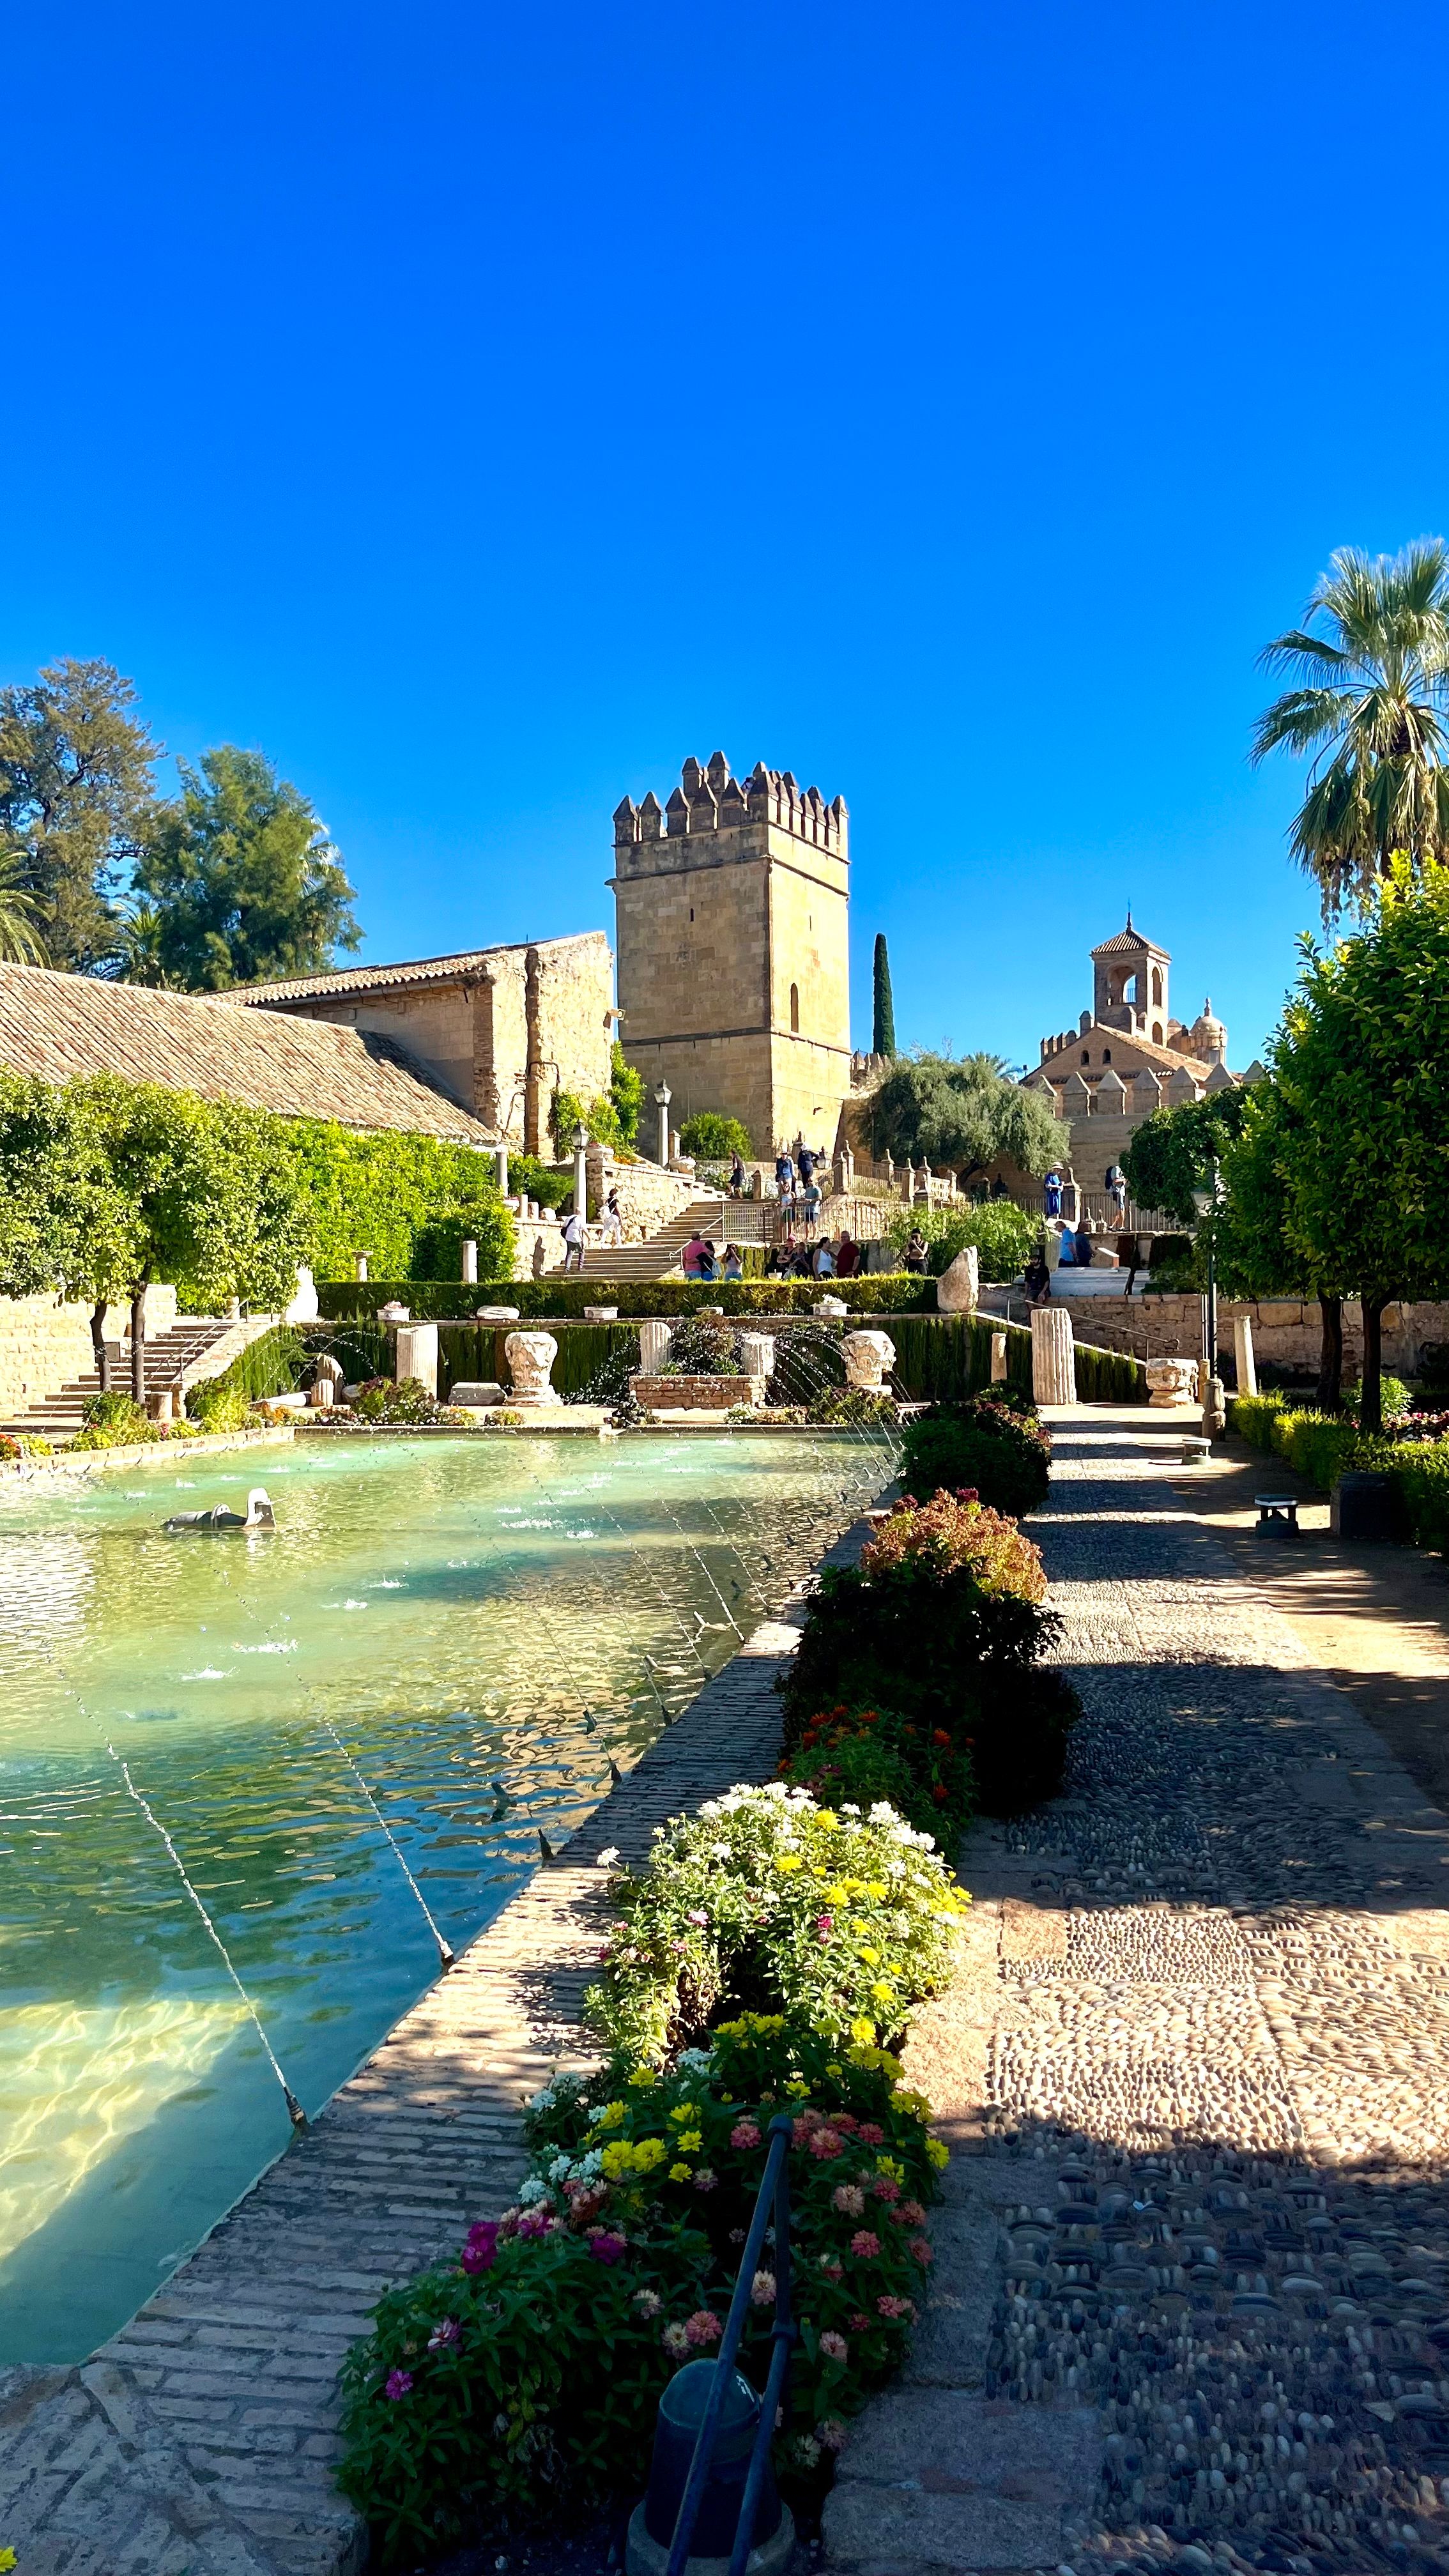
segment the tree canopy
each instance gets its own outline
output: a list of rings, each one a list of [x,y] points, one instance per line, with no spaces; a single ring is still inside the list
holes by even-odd
[[[748,1131],[739,1119],[716,1112],[699,1112],[686,1121],[679,1131],[681,1149],[685,1154],[701,1160],[724,1161],[738,1153],[742,1158],[752,1155],[752,1144]]]
[[[871,1132],[876,1153],[888,1151],[896,1161],[962,1170],[986,1168],[998,1160],[1009,1160],[1025,1173],[1045,1173],[1062,1150],[1060,1125],[1043,1097],[1004,1076],[997,1059],[982,1052],[959,1059],[923,1052],[898,1058],[871,1098]]]
[[[1211,1162],[1220,1160],[1228,1141],[1241,1132],[1247,1113],[1247,1088],[1210,1092],[1201,1099],[1167,1109],[1158,1109],[1136,1129],[1120,1159],[1133,1199],[1140,1208],[1158,1210],[1191,1227],[1197,1218],[1193,1191],[1206,1186]]]
[[[1257,719],[1250,756],[1255,765],[1277,748],[1312,758],[1307,792],[1290,829],[1290,848],[1321,889],[1325,921],[1347,904],[1366,909],[1394,851],[1402,851],[1417,871],[1449,853],[1449,778],[1443,766],[1449,706],[1449,548],[1438,538],[1412,544],[1396,556],[1372,558],[1354,549],[1339,550],[1312,593],[1305,624],[1274,639],[1259,656],[1262,666],[1295,682]]]
[[[361,936],[351,910],[353,892],[336,851],[309,800],[260,752],[225,744],[203,754],[198,769],[179,763],[182,796],[159,808],[137,860],[133,885],[145,904],[135,920],[123,971],[130,979],[201,991],[324,971],[335,963],[335,951],[356,949]]]
[[[95,972],[114,955],[121,917],[116,900],[147,838],[154,805],[153,768],[161,749],[135,713],[135,686],[107,662],[66,659],[42,670],[33,684],[0,688],[0,853],[11,861],[14,887],[34,905],[33,925],[53,965]]]

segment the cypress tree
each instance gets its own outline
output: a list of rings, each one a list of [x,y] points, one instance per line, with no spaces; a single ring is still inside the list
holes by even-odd
[[[897,1051],[896,1044],[891,981],[886,939],[882,932],[875,937],[873,963],[873,1026],[872,1049],[875,1054],[893,1059]]]

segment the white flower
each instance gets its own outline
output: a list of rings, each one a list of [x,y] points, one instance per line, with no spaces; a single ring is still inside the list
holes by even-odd
[[[619,1847],[611,1846],[600,1851],[596,1858],[595,1866],[602,1868],[612,1867],[620,1859]]]
[[[709,1846],[710,1857],[721,1860],[728,1860],[732,1855],[732,1847],[728,1842],[720,1841]]]
[[[873,1803],[869,1810],[869,1821],[887,1825],[899,1822],[896,1812],[890,1802],[882,1800]]]
[[[704,2074],[710,2069],[712,2062],[712,2052],[697,2048],[690,2048],[681,2052],[676,2062],[676,2070],[683,2074]]]
[[[899,1859],[894,1858],[887,1861],[885,1865],[887,1875],[894,1879],[900,1879],[906,1876],[906,1864]]]
[[[527,2106],[530,2111],[541,2111],[551,2107],[556,2099],[552,2083],[539,2090],[530,2100]]]
[[[720,1811],[720,1802],[713,1800],[703,1802],[698,1812],[701,1817],[714,1818]]]
[[[576,2171],[579,2177],[591,2181],[602,2172],[602,2151],[597,2149],[589,2152],[577,2162]]]
[[[545,2179],[538,2175],[529,2175],[521,2185],[518,2196],[521,2205],[528,2207],[548,2197],[548,2186]]]
[[[556,2183],[561,2182],[573,2170],[573,2160],[567,2153],[560,2153],[549,2166],[549,2179]]]

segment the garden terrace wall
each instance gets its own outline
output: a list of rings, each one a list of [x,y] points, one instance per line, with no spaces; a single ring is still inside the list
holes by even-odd
[[[88,1305],[61,1301],[52,1293],[19,1298],[0,1298],[0,1422],[18,1416],[68,1382],[88,1374],[95,1366]]]
[[[1171,1356],[1197,1358],[1202,1351],[1203,1301],[1199,1294],[1149,1295],[1138,1300],[1097,1299],[1092,1304],[1091,1330],[1100,1341],[1141,1358]],[[1242,1316],[1252,1319],[1255,1360],[1278,1367],[1317,1371],[1321,1342],[1321,1312],[1316,1298],[1219,1302],[1218,1350],[1228,1360],[1234,1352],[1233,1322]],[[1420,1374],[1425,1346],[1449,1344],[1449,1301],[1392,1302],[1383,1312],[1383,1366],[1410,1379]],[[1346,1298],[1343,1307],[1344,1362],[1347,1375],[1355,1378],[1362,1364],[1362,1325],[1358,1301]]]
[[[684,1316],[712,1304],[732,1316],[808,1314],[824,1295],[836,1296],[853,1314],[935,1313],[936,1281],[915,1274],[901,1273],[840,1280],[768,1280],[732,1282],[614,1281],[574,1275],[489,1283],[417,1279],[330,1282],[318,1284],[319,1312],[328,1321],[373,1323],[381,1306],[395,1299],[409,1308],[414,1320],[470,1321],[478,1306],[493,1304],[517,1307],[522,1322],[582,1319],[586,1306],[615,1305],[621,1318]]]

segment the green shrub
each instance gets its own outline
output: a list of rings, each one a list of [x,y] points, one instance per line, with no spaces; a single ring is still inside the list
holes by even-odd
[[[978,1251],[978,1276],[983,1283],[1003,1283],[1019,1277],[1040,1235],[1040,1229],[1013,1200],[1003,1199],[970,1206],[902,1208],[887,1228],[887,1238],[896,1252],[902,1252],[911,1233],[917,1226],[927,1241],[929,1268],[934,1276],[941,1276],[962,1249],[973,1245]]]
[[[189,1390],[187,1400],[189,1414],[207,1434],[234,1433],[253,1425],[252,1400],[240,1387],[225,1385],[220,1379],[202,1382]]]
[[[161,1438],[161,1428],[129,1394],[120,1390],[109,1390],[93,1396],[84,1409],[81,1430],[70,1444],[72,1448],[88,1450],[156,1442]]]
[[[1396,1445],[1390,1457],[1377,1462],[1389,1466],[1402,1498],[1406,1523],[1415,1545],[1442,1554],[1449,1554],[1449,1440],[1429,1442],[1408,1442]]]
[[[1265,1454],[1273,1454],[1275,1424],[1284,1407],[1282,1397],[1274,1393],[1266,1392],[1253,1396],[1239,1396],[1228,1399],[1226,1410],[1229,1430],[1246,1441],[1249,1445]]]
[[[873,2045],[900,2032],[913,2003],[939,1990],[950,1972],[953,1930],[961,1907],[948,1871],[918,1835],[887,1807],[866,1818],[833,1811],[777,1780],[762,1788],[737,1788],[668,1826],[639,1872],[622,1874],[614,1891],[620,1916],[605,1955],[611,1972],[586,1998],[586,2017],[608,2046],[653,2062],[702,2035],[723,2012],[739,2007],[783,2013],[790,2027],[810,2029],[843,2044]]]
[[[792,1759],[815,1713],[840,1702],[888,1707],[921,1726],[943,1729],[971,1759],[979,1805],[990,1814],[1011,1814],[1054,1793],[1061,1780],[1068,1732],[1078,1712],[1075,1693],[1058,1673],[1037,1666],[1061,1631],[1057,1615],[1041,1605],[1046,1586],[1038,1553],[1010,1520],[943,1494],[926,1506],[894,1514],[854,1569],[827,1568],[807,1606],[801,1641],[784,1684],[786,1754]]]
[[[382,1377],[359,1386],[353,1409],[361,1420],[373,1426],[431,1426],[448,1417],[463,1423],[467,1418],[440,1406],[421,1380],[410,1377],[396,1382]]]
[[[1075,1377],[1079,1400],[1090,1403],[1099,1402],[1118,1405],[1148,1402],[1148,1390],[1144,1365],[1129,1355],[1077,1343],[1074,1352]]]
[[[513,1221],[498,1190],[493,1164],[474,1147],[402,1132],[362,1133],[329,1121],[298,1119],[285,1122],[297,1154],[301,1180],[309,1201],[308,1224],[311,1262],[318,1279],[349,1279],[357,1251],[367,1251],[376,1270],[404,1280],[418,1264],[419,1254],[444,1220],[454,1220],[456,1229],[448,1234],[449,1268],[453,1266],[452,1247],[468,1235],[477,1240],[479,1270],[505,1272],[512,1267],[515,1237]]]
[[[680,1142],[683,1153],[695,1159],[728,1163],[735,1153],[747,1160],[752,1157],[753,1149],[748,1130],[738,1118],[711,1111],[696,1114],[684,1122],[680,1130]]]
[[[1356,1424],[1342,1417],[1326,1415],[1308,1407],[1280,1410],[1273,1423],[1273,1449],[1291,1467],[1327,1493],[1342,1472],[1356,1463],[1355,1454],[1361,1442]]]
[[[960,1404],[936,1406],[905,1424],[900,1474],[903,1485],[911,1492],[931,1493],[938,1488],[973,1488],[986,1506],[1018,1517],[1039,1507],[1047,1495],[1051,1439],[1034,1415],[984,1394]]]
[[[478,1305],[509,1305],[518,1309],[521,1322],[581,1319],[585,1305],[617,1305],[621,1318],[682,1316],[710,1304],[736,1316],[807,1314],[825,1293],[835,1296],[854,1314],[886,1318],[900,1312],[935,1314],[935,1282],[907,1273],[826,1281],[753,1279],[712,1283],[678,1280],[620,1281],[556,1274],[535,1280],[466,1284],[454,1279],[410,1279],[400,1276],[360,1283],[350,1280],[319,1284],[319,1310],[331,1321],[372,1323],[379,1307],[395,1298],[409,1306],[415,1320],[471,1320]]]
[[[439,2265],[378,2303],[375,2331],[345,2364],[342,2486],[372,2522],[383,2565],[392,2569],[499,2525],[533,2521],[555,2495],[585,2509],[644,2486],[661,2392],[676,2369],[718,2345],[766,2152],[769,2123],[784,2104],[796,2109],[791,2185],[797,2343],[792,2352],[776,2461],[787,2479],[807,2477],[844,2441],[846,2419],[901,2361],[931,2249],[921,2230],[945,2152],[926,2133],[927,2105],[897,2081],[897,2063],[876,2049],[846,2049],[771,2016],[742,2015],[666,2074],[617,2058],[588,2080],[562,2075],[533,2100],[527,2124],[536,2169],[502,2219],[473,2225],[455,2263]],[[771,2353],[772,2308],[751,2304],[739,2362],[762,2385]]]
[[[930,1832],[951,1848],[970,1823],[974,1810],[974,1787],[970,1756],[944,1729],[922,1727],[889,1710],[839,1708],[818,1714],[803,1731],[794,1755],[781,1762],[781,1775],[809,1791],[821,1804],[838,1808],[847,1800],[866,1810],[885,1800],[919,1830]]]

